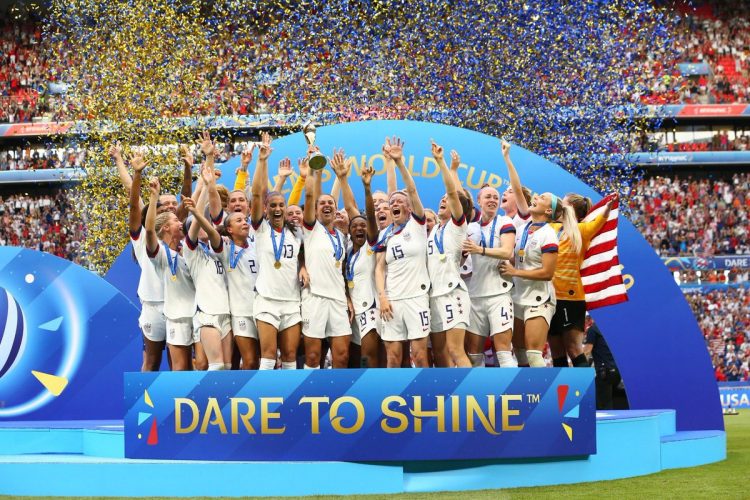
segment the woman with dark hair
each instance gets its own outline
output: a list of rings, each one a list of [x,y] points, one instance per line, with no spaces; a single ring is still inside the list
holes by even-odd
[[[471,215],[472,208],[470,200],[458,190],[452,174],[445,162],[443,148],[433,141],[431,147],[433,156],[441,171],[446,193],[441,200],[437,214],[438,222],[428,235],[427,267],[431,284],[430,293],[431,343],[435,365],[439,367],[472,367],[464,347],[464,339],[466,330],[469,325],[471,304],[466,285],[461,276],[462,245],[467,235],[468,219]],[[457,152],[451,151],[452,156],[456,158]]]
[[[268,180],[268,159],[272,151],[270,134],[262,133],[260,149],[252,186],[251,213],[251,222],[256,234],[256,251],[258,263],[258,274],[255,286],[253,313],[258,332],[260,352],[260,370],[274,370],[278,347],[281,352],[282,369],[296,369],[296,353],[300,338],[300,287],[298,279],[301,242],[296,231],[285,222],[285,201],[282,193],[272,192],[264,195]]]

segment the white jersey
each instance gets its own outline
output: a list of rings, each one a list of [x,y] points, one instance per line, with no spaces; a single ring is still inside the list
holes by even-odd
[[[134,252],[137,262],[141,270],[137,291],[139,299],[143,302],[164,302],[164,284],[162,278],[158,276],[153,264],[151,262],[147,253],[146,234],[145,229],[142,225],[137,231],[130,234]]]
[[[427,270],[427,234],[424,217],[420,220],[413,214],[402,228],[394,228],[394,232],[388,235],[385,244],[378,247],[377,251],[386,253],[386,292],[390,300],[397,300],[417,297],[427,294],[430,287],[429,277]]]
[[[272,228],[269,222],[264,218],[254,227],[256,236],[255,240],[256,252],[258,263],[258,274],[255,286],[257,293],[265,298],[282,301],[300,301],[300,290],[298,278],[298,258],[301,246],[301,242],[296,231],[291,231],[285,224],[281,231]],[[274,251],[274,240],[277,246],[280,267],[276,268],[276,255]]]
[[[521,231],[527,223],[531,221],[529,213],[525,217],[521,216],[518,211],[512,218],[513,225],[516,227],[517,233]]]
[[[510,292],[513,286],[513,281],[505,279],[498,270],[499,259],[479,254],[471,254],[472,275],[468,285],[470,297],[488,297]],[[478,245],[488,248],[497,248],[501,246],[501,235],[517,232],[513,222],[508,216],[498,215],[486,223],[476,222],[469,225],[468,238]]]
[[[176,320],[182,318],[192,318],[196,312],[195,299],[195,287],[187,264],[182,255],[160,242],[157,252],[150,256],[155,270],[158,274],[160,280],[163,280],[165,297],[164,304],[164,315],[171,320]]]
[[[354,286],[349,288],[349,293],[354,309],[355,314],[361,314],[376,305],[376,299],[377,295],[375,286],[374,275],[376,264],[376,257],[375,253],[369,244],[365,243],[356,253],[348,254],[346,264],[346,275],[347,281],[353,282]]]
[[[558,251],[559,240],[553,228],[548,223],[532,223],[530,220],[516,236],[515,257],[515,268],[526,270],[542,268],[542,254]],[[554,305],[556,302],[555,291],[551,280],[547,281],[532,280],[514,277],[515,287],[513,298],[515,304],[530,306],[540,305],[549,301]]]
[[[452,217],[443,227],[436,223],[428,238],[427,265],[431,286],[430,297],[443,296],[458,287],[467,290],[467,286],[462,279],[461,274],[462,245],[467,236],[468,225],[463,215],[460,220],[456,222]]]
[[[310,291],[315,295],[346,303],[345,286],[342,267],[346,256],[346,236],[336,229],[331,234],[320,221],[315,221],[311,227],[303,222],[302,228],[305,253],[305,263],[310,279]]]
[[[232,316],[252,317],[253,313],[253,295],[258,273],[258,267],[255,244],[255,233],[251,228],[245,246],[236,245],[228,238],[224,240],[224,251],[218,254],[226,271],[226,280],[228,291],[230,312]]]
[[[224,251],[222,240],[219,248],[214,251],[206,244],[200,241],[193,243],[186,237],[183,253],[195,285],[196,293],[196,302],[198,311],[212,315],[229,314],[229,300],[225,277],[225,271],[222,259],[217,255]]]

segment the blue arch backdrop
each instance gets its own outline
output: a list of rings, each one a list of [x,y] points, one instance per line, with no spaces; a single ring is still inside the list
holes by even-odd
[[[632,281],[627,303],[594,311],[593,315],[606,337],[619,365],[632,409],[672,408],[677,410],[678,430],[724,429],[718,391],[703,337],[688,305],[671,275],[650,246],[627,219],[621,217],[619,223],[619,253],[627,283]],[[334,148],[345,147],[346,155],[355,159],[350,183],[361,207],[363,190],[357,174],[364,164],[373,165],[378,172],[373,182],[373,189],[385,189],[384,161],[380,148],[386,136],[397,135],[405,141],[405,155],[425,206],[436,208],[444,191],[441,177],[430,153],[430,138],[434,139],[448,150],[457,149],[464,164],[459,171],[464,184],[475,192],[484,182],[499,186],[507,185],[507,175],[497,138],[461,128],[422,122],[396,121],[369,121],[328,126],[318,129],[317,142],[324,154],[330,155]],[[551,191],[561,195],[576,191],[597,200],[601,197],[591,188],[552,162],[514,145],[511,156],[524,184],[537,192]],[[127,296],[134,298],[138,273],[130,256],[130,250],[126,249],[105,277]],[[275,173],[278,161],[287,156],[294,162],[305,153],[306,144],[301,132],[274,141],[268,171]],[[240,159],[235,158],[222,166],[222,182],[231,188]],[[330,170],[325,170],[324,189],[330,189],[333,180]],[[287,194],[291,189],[293,179],[284,187]]]

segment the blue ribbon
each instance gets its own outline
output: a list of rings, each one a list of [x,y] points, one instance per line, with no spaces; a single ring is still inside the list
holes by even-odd
[[[493,218],[493,222],[491,228],[491,233],[489,245],[489,248],[494,248],[495,231],[497,223],[498,218],[497,215]],[[484,233],[481,226],[481,221],[480,224],[480,229],[481,245],[486,248],[487,244],[485,238]]]
[[[334,249],[334,256],[337,262],[340,260],[343,252],[343,246],[338,229],[334,229],[336,235],[336,239],[334,239],[328,229],[324,227],[324,229]]]
[[[282,226],[281,235],[280,241],[278,245],[277,244],[275,234],[275,230],[269,221],[269,226],[271,230],[271,236],[273,247],[274,253],[274,257],[276,262],[280,262],[281,258],[282,249],[284,245],[285,237],[286,232],[284,226]]]
[[[162,242],[164,249],[166,253],[169,267],[171,273],[173,277],[176,277],[178,263],[178,259],[176,258],[173,259],[171,255],[171,251],[169,247],[166,242]]]
[[[445,225],[441,226],[438,226],[434,239],[437,248],[440,255],[444,254],[444,232],[447,225],[451,221],[447,221]]]
[[[347,281],[353,281],[354,275],[354,268],[359,257],[361,249],[356,254],[352,260],[353,251],[354,250],[350,251],[347,259],[346,273],[346,277]]]
[[[241,248],[237,254],[234,258],[235,252],[236,247],[234,241],[230,239],[230,248],[229,262],[231,270],[235,268],[245,250],[245,247]]]
[[[525,250],[526,245],[529,234],[529,230],[532,226],[535,227],[540,227],[544,226],[547,222],[541,222],[535,223],[530,221],[525,227],[524,230],[521,241],[520,248],[521,249]]]

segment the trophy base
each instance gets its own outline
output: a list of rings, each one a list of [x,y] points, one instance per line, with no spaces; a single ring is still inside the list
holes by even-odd
[[[326,157],[319,153],[316,153],[311,156],[308,161],[309,165],[312,170],[320,170],[326,167],[327,163]]]

